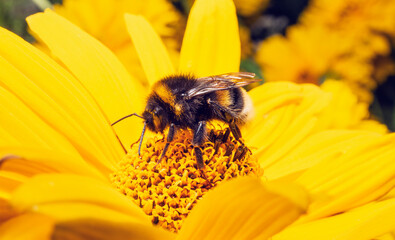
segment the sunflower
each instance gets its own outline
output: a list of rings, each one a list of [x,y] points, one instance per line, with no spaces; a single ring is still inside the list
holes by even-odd
[[[212,126],[214,139],[205,143],[203,156],[207,164],[203,172],[197,169],[188,143],[190,136],[188,131],[180,132],[170,148],[170,157],[154,168],[164,140],[156,134],[147,139],[143,147],[142,162],[137,156],[135,147],[128,147],[140,134],[142,123],[131,118],[112,129],[110,123],[122,116],[142,109],[145,89],[135,82],[113,53],[96,40],[54,12],[48,10],[28,18],[29,26],[46,44],[67,69],[7,30],[0,28],[0,61],[2,132],[0,183],[0,239],[175,239],[251,239],[255,238],[300,239],[369,239],[386,234],[394,229],[395,200],[390,191],[395,186],[394,135],[365,130],[329,129],[321,120],[332,121],[336,117],[323,113],[332,102],[332,95],[313,85],[306,84],[298,85],[290,82],[268,83],[254,89],[250,93],[255,105],[256,117],[242,132],[247,150],[243,156],[235,142],[221,126]],[[201,0],[196,2],[191,12],[181,52],[180,72],[191,72],[199,76],[238,71],[240,48],[235,9],[232,1],[224,0],[219,1]],[[126,15],[126,23],[150,82],[175,71],[163,45],[148,22],[139,16]],[[140,191],[133,195],[133,185],[157,190],[163,184],[162,193]],[[185,211],[190,211],[183,220],[180,230],[175,222]],[[199,190],[205,193],[198,200],[191,190]],[[188,207],[178,208],[184,201],[191,201]],[[153,225],[152,223],[177,232],[176,234]],[[131,166],[129,174],[119,174],[127,170],[126,165]],[[219,138],[220,142],[216,153],[214,144]],[[219,174],[223,174],[224,179],[238,178],[223,182]],[[173,156],[181,161],[172,163]],[[127,154],[121,146],[127,146]]]

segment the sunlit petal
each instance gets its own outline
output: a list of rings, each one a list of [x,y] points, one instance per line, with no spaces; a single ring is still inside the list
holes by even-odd
[[[50,217],[44,215],[33,213],[28,213],[16,217],[6,222],[0,226],[0,239],[5,240],[45,240],[49,240],[51,235],[54,222]]]
[[[29,178],[19,173],[17,173],[4,170],[0,171],[0,198],[9,199],[11,194],[14,189],[18,187],[21,183],[25,182],[25,181]]]
[[[351,149],[345,151],[339,157],[331,159],[327,159],[314,166],[300,176],[296,181],[302,185],[310,192],[321,197],[312,202],[307,215],[299,221],[304,222],[341,212],[367,203],[378,198],[386,193],[395,186],[395,150],[394,146],[395,134],[383,136],[384,137],[367,139]]]
[[[173,235],[171,233],[159,228],[154,228],[149,221],[144,221],[131,217],[126,214],[103,207],[87,203],[80,203],[68,202],[70,203],[52,204],[45,204],[38,207],[34,210],[54,218],[56,222],[54,233],[55,238],[63,239],[64,236],[75,236],[73,237],[83,236],[87,239],[117,239],[121,240],[126,239],[173,239]]]
[[[199,76],[206,76],[231,72],[235,72],[239,71],[240,57],[240,41],[235,7],[233,1],[229,0],[200,0],[195,2],[192,8],[189,16],[181,51],[179,71],[182,72],[193,73]]]
[[[140,239],[171,239],[173,235],[160,228],[154,229],[148,218],[139,207],[133,204],[126,198],[110,186],[102,182],[86,177],[64,174],[43,174],[32,178],[17,189],[12,195],[10,202],[14,209],[22,214],[31,212],[44,215],[54,220],[55,224],[53,231],[53,236],[57,236],[62,239],[66,236],[72,236],[76,237],[82,235],[89,239],[127,239],[126,236],[135,237],[140,236]],[[100,229],[96,228],[101,225]]]
[[[334,216],[326,218],[303,224],[295,225],[288,228],[273,237],[273,240],[297,240],[301,239],[308,240],[314,240],[318,239],[323,240],[346,240],[351,239],[355,240],[374,239],[379,236],[394,230],[395,228],[395,199],[392,199],[384,201],[371,203],[361,207],[356,208],[351,211]]]
[[[27,147],[21,147],[0,147],[0,155],[2,158],[0,169],[5,171],[18,173],[24,176],[29,177],[42,173],[71,173],[94,178],[101,180],[105,182],[108,181],[107,176],[100,173],[97,169],[80,158],[76,158],[70,155],[51,150]]]
[[[352,148],[357,144],[373,139],[377,139],[382,135],[374,132],[372,132],[345,130],[329,130],[325,131],[319,132],[308,137],[302,141],[294,148],[292,152],[280,159],[274,164],[266,168],[264,175],[266,179],[271,180],[287,176],[288,175],[297,173],[301,174],[301,173],[322,161],[331,161],[330,159],[338,158],[345,151]]]
[[[133,79],[124,67],[110,50],[105,47],[98,41],[84,32],[74,25],[50,10],[48,10],[43,13],[39,13],[26,18],[30,27],[48,46],[53,54],[60,59],[93,96],[107,117],[109,123],[114,122],[122,117],[134,112],[139,112],[142,110],[145,91],[137,80]],[[130,145],[140,133],[136,129],[134,124],[120,124],[116,126],[117,133],[124,144]]]
[[[19,214],[12,208],[12,207],[7,199],[1,198],[0,199],[0,222],[3,222],[17,215]]]
[[[18,211],[31,211],[36,205],[54,203],[64,203],[77,201],[82,202],[86,202],[124,213],[137,219],[147,219],[147,218],[139,207],[133,204],[126,198],[109,185],[100,181],[87,177],[68,174],[42,174],[31,179],[17,189],[12,195],[10,202]]]
[[[170,60],[170,58],[165,47],[160,38],[149,23],[144,17],[129,14],[125,14],[125,18],[128,30],[131,37],[135,46],[142,65],[147,77],[150,84],[151,85],[160,79],[166,76],[174,73],[174,68]]]
[[[300,86],[287,83],[273,83],[260,86],[251,91],[252,97],[256,106],[256,114],[255,118],[251,124],[246,130],[247,134],[246,138],[248,143],[258,148],[255,155],[260,158],[262,167],[266,168],[274,164],[280,159],[285,156],[304,139],[316,131],[316,127],[319,115],[329,103],[330,99],[330,94],[326,94],[317,87],[312,85],[305,84]],[[264,102],[265,98],[258,96],[264,95],[271,90],[274,92],[267,94],[272,97],[268,99],[268,103]],[[281,94],[289,90],[294,94]],[[285,90],[276,90],[276,88],[284,88]]]
[[[18,98],[46,123],[66,138],[88,162],[93,164],[102,171],[107,172],[111,169],[116,159],[119,159],[123,153],[122,149],[102,113],[94,101],[76,79],[46,55],[33,47],[15,35],[0,27],[0,56],[6,60],[1,62],[8,70],[0,71],[1,84]],[[13,78],[8,77],[11,71]]]
[[[179,239],[266,239],[279,231],[297,219],[304,211],[307,206],[307,198],[305,192],[295,186],[291,187],[283,184],[279,184],[271,186],[264,186],[257,178],[240,178],[235,180],[224,183],[211,192],[207,194],[193,210],[185,223],[178,236]]]
[[[1,132],[5,132],[6,134],[2,136],[2,146],[22,146],[37,147],[45,149],[49,149],[69,154],[77,158],[81,158],[78,152],[66,138],[52,128],[18,98],[7,90],[0,86],[0,126]],[[5,75],[9,75],[6,77],[16,81],[22,77],[20,73],[15,71],[11,65],[6,63],[0,56],[0,67]]]

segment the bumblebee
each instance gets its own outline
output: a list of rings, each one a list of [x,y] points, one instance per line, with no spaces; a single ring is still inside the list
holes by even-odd
[[[141,116],[137,114],[131,114],[113,123],[112,125],[130,116],[137,116],[144,119],[144,127],[141,135],[138,153],[140,154],[141,145],[146,128],[154,132],[164,132],[168,127],[168,132],[165,146],[159,161],[163,158],[178,129],[191,129],[193,133],[192,145],[193,144],[198,167],[200,169],[204,168],[204,164],[200,147],[204,142],[207,134],[206,129],[207,122],[214,120],[218,120],[227,123],[232,133],[237,141],[241,138],[239,127],[251,118],[253,114],[252,102],[247,93],[242,87],[261,80],[254,78],[256,74],[247,72],[236,72],[231,73],[206,77],[196,78],[190,75],[173,75],[164,78],[153,85],[152,91],[148,97],[145,110]]]

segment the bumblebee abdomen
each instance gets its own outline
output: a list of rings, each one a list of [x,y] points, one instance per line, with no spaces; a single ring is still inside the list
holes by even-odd
[[[220,110],[231,116],[233,118],[240,124],[242,124],[247,121],[252,117],[252,102],[250,98],[245,90],[241,88],[236,88],[232,89],[219,91],[214,92],[215,100],[219,106]]]
[[[221,90],[223,91],[218,91],[214,93],[215,95],[216,100],[221,106],[226,107],[230,107],[235,104],[234,103],[235,101],[233,95],[235,94],[231,94],[231,90]]]
[[[244,104],[241,112],[240,113],[241,118],[243,123],[248,122],[253,118],[255,113],[254,112],[253,103],[250,97],[245,89],[241,88],[240,89],[242,94],[243,104]]]

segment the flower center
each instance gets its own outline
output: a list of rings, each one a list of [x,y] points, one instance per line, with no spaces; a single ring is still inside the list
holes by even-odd
[[[255,158],[251,157],[251,151],[242,143],[234,139],[228,128],[221,130],[211,130],[206,141],[201,147],[205,165],[204,169],[198,169],[191,140],[193,134],[187,130],[180,130],[170,144],[165,157],[157,164],[166,142],[166,137],[158,135],[146,141],[142,148],[141,157],[137,153],[137,146],[132,147],[132,151],[120,162],[117,170],[112,174],[111,179],[116,188],[143,209],[145,213],[151,217],[153,223],[175,232],[180,229],[183,221],[194,206],[205,193],[222,181],[239,176],[253,175],[262,176],[262,171]]]

